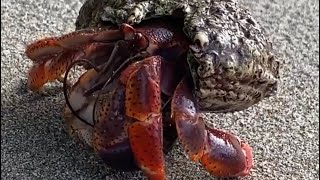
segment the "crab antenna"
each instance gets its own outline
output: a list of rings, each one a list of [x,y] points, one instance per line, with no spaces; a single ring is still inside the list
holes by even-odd
[[[128,43],[125,41],[121,40],[117,42],[116,42],[115,46],[112,51],[110,56],[105,64],[101,65],[101,69],[103,69],[100,71],[98,76],[103,78],[98,78],[100,79],[95,82],[97,82],[91,89],[87,90],[84,94],[84,96],[87,96],[91,94],[97,90],[103,88],[105,81],[108,79],[113,75],[109,73],[113,72],[113,70],[117,64],[122,58],[120,57],[124,56],[119,54],[121,45],[121,43],[122,43],[127,45]],[[128,55],[129,57],[129,54]]]
[[[93,107],[93,122],[95,122],[95,112],[98,100],[99,100],[101,94],[105,92],[104,91],[105,89],[116,76],[124,67],[125,66],[130,62],[135,59],[140,58],[148,55],[143,52],[141,52],[135,56],[127,59],[115,70],[109,78],[103,85],[103,86],[98,94]],[[97,88],[97,86],[89,90],[84,94],[87,95],[90,93],[92,93],[93,90]],[[101,85],[100,83],[99,86]]]
[[[94,126],[94,122],[93,124],[91,124],[78,115],[78,114],[73,108],[69,100],[68,93],[67,94],[68,89],[66,88],[68,88],[67,84],[68,80],[68,75],[71,69],[77,65],[78,64],[82,63],[86,63],[90,66],[97,71],[97,69],[95,65],[89,61],[85,59],[79,59],[79,60],[72,62],[72,63],[68,68],[66,71],[63,82],[63,92],[66,102],[66,104],[70,110],[75,116],[77,118],[82,122],[92,127]]]
[[[163,108],[167,108],[166,107],[172,99],[172,97],[170,97],[163,105],[161,109],[161,111],[165,109]]]
[[[101,73],[107,72],[107,70],[111,64],[111,62],[114,62],[111,60],[115,59],[116,54],[118,51],[120,46],[119,45],[119,44],[121,41],[122,40],[118,41],[119,42],[115,43],[115,47],[114,47],[108,60],[107,63],[106,63],[103,65]]]

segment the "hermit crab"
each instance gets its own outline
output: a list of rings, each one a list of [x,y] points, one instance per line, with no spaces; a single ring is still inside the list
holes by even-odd
[[[165,179],[164,152],[168,151],[177,138],[188,156],[193,162],[198,162],[212,175],[222,177],[231,177],[248,175],[253,165],[252,151],[250,146],[233,134],[209,126],[202,116],[202,112],[229,112],[243,110],[257,103],[264,98],[273,94],[276,90],[278,78],[279,64],[272,51],[272,45],[264,35],[262,29],[246,9],[241,8],[237,1],[219,0],[157,0],[145,1],[123,0],[86,0],[77,18],[75,31],[58,37],[48,37],[27,45],[26,54],[34,63],[29,71],[27,87],[33,91],[39,91],[46,82],[57,80],[63,81],[66,104],[64,111],[65,120],[70,133],[92,148],[110,166],[122,169],[140,168],[149,179],[156,180]],[[78,65],[87,69],[72,86],[67,79],[71,68]]]

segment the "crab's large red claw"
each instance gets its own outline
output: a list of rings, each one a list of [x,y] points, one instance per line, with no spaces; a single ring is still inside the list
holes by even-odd
[[[98,106],[97,105],[96,122],[95,129],[93,135],[93,142],[95,150],[104,161],[109,165],[114,168],[125,170],[129,170],[136,167],[129,141],[128,136],[127,129],[130,125],[131,121],[126,118],[124,102],[125,98],[125,86],[121,85],[112,93],[101,95],[102,97]],[[103,97],[106,96],[106,98]]]
[[[126,84],[126,100],[125,104],[126,108],[126,115],[130,117],[135,121],[128,129],[130,144],[135,158],[138,165],[144,172],[147,177],[152,180],[161,180],[165,179],[164,161],[163,152],[162,116],[160,112],[161,107],[160,86],[160,73],[161,61],[160,57],[155,56],[146,59],[136,64],[130,65],[122,74],[122,82]]]
[[[220,130],[206,127],[201,117],[199,116],[196,101],[188,84],[184,79],[177,87],[172,100],[172,115],[175,122],[180,142],[184,147],[189,157],[194,161],[200,161],[206,170],[215,176],[224,177],[244,176],[248,174],[253,164],[251,149],[249,145],[239,141],[237,137],[229,133],[224,132]]]
[[[87,59],[94,64],[98,66],[104,62],[108,57],[115,45],[108,43],[92,43],[82,47],[78,50],[70,50],[60,54],[61,55],[51,57],[50,59],[42,60],[44,61],[35,62],[33,66],[29,69],[28,77],[27,86],[29,90],[34,91],[40,90],[42,86],[48,82],[53,81],[60,78],[65,72],[67,70],[71,63],[80,59]]]
[[[160,75],[161,59],[157,56],[153,56],[135,64],[130,65],[122,74],[121,80],[126,84],[126,99],[125,103],[126,107],[126,114],[130,117],[142,121],[146,120],[150,115],[155,114],[160,114],[161,105],[160,88]]]
[[[134,123],[130,126],[128,131],[129,133],[130,144],[137,163],[139,167],[143,170],[146,176],[151,180],[165,180],[164,164],[164,160],[162,148],[162,120],[161,115],[151,115],[147,120],[143,121],[139,121]]]

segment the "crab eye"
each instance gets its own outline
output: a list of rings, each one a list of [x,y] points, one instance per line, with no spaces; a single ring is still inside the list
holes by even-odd
[[[209,39],[206,33],[202,32],[199,32],[195,34],[194,39],[193,39],[196,44],[200,47],[202,48],[206,48],[207,47],[209,43]]]

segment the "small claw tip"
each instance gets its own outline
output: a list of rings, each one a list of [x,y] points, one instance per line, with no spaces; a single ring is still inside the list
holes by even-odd
[[[247,160],[247,165],[245,169],[237,175],[242,176],[247,176],[250,172],[250,171],[254,164],[252,152],[252,149],[247,143],[241,142],[241,147],[245,156]]]

